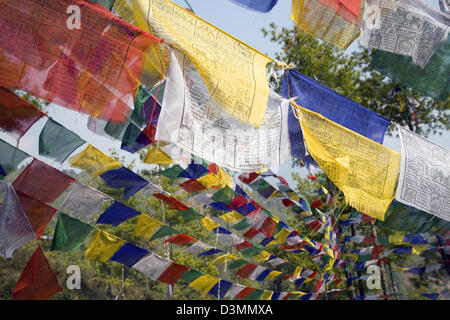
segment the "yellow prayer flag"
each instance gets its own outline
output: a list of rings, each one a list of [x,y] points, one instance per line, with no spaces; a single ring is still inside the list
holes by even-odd
[[[115,7],[121,17],[125,20],[156,36],[164,39],[170,45],[182,51],[189,58],[204,80],[214,100],[223,106],[223,110],[238,120],[248,123],[259,128],[264,116],[269,94],[269,88],[265,70],[267,63],[273,60],[197,16],[193,13],[170,1],[164,0],[115,0]],[[165,56],[165,51],[160,54]]]
[[[219,226],[219,225],[214,222],[213,220],[208,217],[204,217],[206,218],[202,218],[201,221],[204,227],[209,231],[210,231],[214,229]]]
[[[344,193],[347,203],[356,209],[376,219],[383,220],[387,209],[394,197],[394,190],[397,182],[400,166],[400,154],[325,118],[321,115],[298,106],[294,102],[294,106],[303,113],[300,121],[308,151],[330,180]]]
[[[297,266],[293,273],[294,276],[296,277],[300,276],[301,272],[302,272],[303,268],[302,268],[298,266]]]
[[[232,210],[234,211],[232,211],[220,216],[221,219],[225,221],[230,222],[230,223],[239,221],[243,219],[245,217],[241,215],[241,214],[236,211]]]
[[[253,256],[252,259],[257,262],[262,262],[267,261],[267,260],[271,255],[271,253],[267,251],[263,250],[262,252],[257,255]]]
[[[164,224],[160,221],[156,220],[145,214],[141,214],[140,216],[139,214],[138,220],[136,224],[134,232],[134,236],[138,237],[151,238],[158,229]]]
[[[119,168],[123,166],[116,160],[106,155],[92,145],[88,145],[86,149],[70,158],[69,162],[71,166],[79,168],[85,171],[90,175],[95,178],[107,171]]]
[[[233,180],[232,179],[223,169],[219,167],[217,175],[216,175],[220,181],[231,188],[232,188],[233,184]]]
[[[346,49],[359,35],[360,31],[359,23],[363,5],[360,10],[360,14],[356,15],[348,12],[342,13],[346,8],[339,7],[338,0],[329,0],[330,6],[325,5],[323,1],[313,0],[292,0],[291,15],[291,20],[303,31],[313,36],[336,46],[342,49]]]
[[[412,254],[419,255],[423,253],[423,252],[429,248],[429,245],[427,244],[421,244],[417,245],[413,245],[412,248]]]
[[[273,271],[269,273],[265,279],[272,280],[274,279],[282,273],[283,272],[277,271]]]
[[[169,164],[173,162],[169,155],[168,155],[156,145],[149,151],[144,161],[144,163],[153,164]]]
[[[214,286],[218,281],[219,283],[219,278],[214,277],[209,275],[203,275],[198,278],[188,285],[191,287],[202,293],[202,295],[206,295]]]
[[[389,235],[388,239],[389,243],[394,244],[402,244],[405,235],[403,234],[395,234],[393,235]]]
[[[85,254],[87,259],[92,260],[98,260],[102,262],[108,261],[120,247],[127,242],[123,240],[110,234],[100,230],[98,230],[92,239],[88,248]]]
[[[263,300],[270,300],[273,294],[273,291],[265,290],[264,291],[264,292],[260,299]]]
[[[227,254],[222,255],[215,259],[210,262],[213,264],[214,264],[218,262],[223,263],[225,262],[225,260],[229,261],[233,260],[238,259],[237,257],[227,253]]]
[[[291,233],[292,232],[284,228],[274,236],[274,240],[268,244],[271,245],[272,245],[280,243],[285,243],[285,242],[287,238]]]
[[[223,184],[218,178],[218,177],[210,173],[206,175],[197,179],[197,181],[207,188],[209,188],[217,186],[222,186]]]

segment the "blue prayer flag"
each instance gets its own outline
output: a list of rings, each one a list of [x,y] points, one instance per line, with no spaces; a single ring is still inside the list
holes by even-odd
[[[105,210],[101,216],[97,220],[96,224],[110,224],[108,225],[118,226],[120,223],[140,214],[140,212],[133,209],[125,205],[119,201],[115,201],[109,208]]]
[[[130,197],[146,186],[149,182],[130,170],[125,167],[121,167],[121,168],[108,171],[104,173],[100,176],[106,183],[109,187],[116,188],[124,188],[123,195],[124,193],[124,200]]]
[[[149,253],[147,250],[137,247],[129,243],[127,243],[120,247],[119,249],[110,259],[110,261],[115,261],[119,263],[123,264],[129,267],[131,267],[139,261],[143,257]]]
[[[239,5],[248,9],[265,13],[269,12],[277,3],[278,0],[229,0]]]
[[[214,249],[210,249],[204,252],[199,253],[197,257],[204,256],[208,256],[213,255],[220,252],[224,252],[222,250],[213,248]]]
[[[232,210],[228,208],[226,204],[223,202],[212,202],[214,203],[210,203],[210,205],[213,209],[217,210],[228,211],[226,212],[232,211]]]
[[[231,232],[224,228],[220,226],[216,228],[211,231],[216,234],[216,233],[223,234],[228,234],[226,235],[232,234]]]
[[[213,288],[207,293],[217,297],[215,298],[223,299],[226,294],[231,287],[232,287],[233,283],[225,280],[221,280],[213,286]],[[220,297],[219,294],[219,290],[220,292]]]
[[[278,300],[281,295],[281,294],[280,292],[276,292],[274,291],[272,296],[271,299],[272,300]]]
[[[436,300],[439,296],[441,294],[437,293],[425,293],[421,294],[421,295],[432,300]]]
[[[403,240],[403,242],[407,243],[416,244],[428,244],[427,239],[420,234],[405,234]]]
[[[262,246],[266,246],[275,239],[274,238],[272,235],[270,238],[266,238],[261,241],[260,244]]]
[[[241,215],[246,216],[254,211],[258,209],[257,207],[250,203],[248,203],[236,209],[235,210],[241,214]]]
[[[426,268],[427,267],[416,267],[418,268],[413,268],[406,270],[407,272],[420,275],[421,274],[425,272]]]
[[[266,269],[260,273],[256,279],[256,281],[262,281],[273,271],[270,269]]]
[[[209,172],[203,165],[192,162],[185,170],[178,175],[178,177],[182,177],[190,179],[197,179],[205,175]]]

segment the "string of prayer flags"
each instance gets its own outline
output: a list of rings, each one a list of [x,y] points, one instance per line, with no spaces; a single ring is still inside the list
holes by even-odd
[[[347,214],[341,214],[339,218],[340,224],[340,226],[347,226],[351,224],[368,224],[366,223],[372,224],[376,220],[372,218],[363,213],[357,212],[358,211],[354,211]]]
[[[346,49],[358,36],[360,32],[360,17],[362,9],[362,0],[350,0],[346,1],[334,0],[292,0],[291,19],[301,30],[311,35],[342,49]]]
[[[402,158],[399,182],[397,187],[396,200],[405,204],[416,208],[431,214],[447,221],[450,221],[450,167],[449,163],[450,155],[450,151],[402,127],[398,126],[400,134],[402,149]]]
[[[365,0],[365,9],[359,42],[362,46],[390,52],[405,56],[411,56],[413,62],[417,64],[422,68],[426,66],[440,42],[447,40],[449,30],[448,21],[448,16],[435,9],[425,2],[421,0]]]
[[[88,260],[98,260],[102,262],[108,261],[113,255],[121,246],[125,244],[125,241],[115,236],[101,230],[97,230],[90,243],[85,255]]]
[[[150,87],[162,77],[164,63],[156,53],[163,41],[127,23],[102,7],[79,0],[63,0],[51,3],[37,3],[32,0],[24,0],[20,2],[4,1],[0,18],[0,22],[5,31],[0,39],[1,57],[0,85],[24,90],[35,96],[79,112],[87,113],[94,117],[120,122],[128,119],[132,107],[129,104],[141,80]],[[68,26],[67,9],[71,4],[79,7],[83,22],[78,25],[74,22]],[[41,26],[38,31],[31,26]]]
[[[270,11],[277,4],[278,0],[229,0],[239,5],[248,9],[260,12],[266,13]]]
[[[156,140],[171,143],[184,150],[222,167],[238,171],[254,171],[273,166],[279,165],[289,160],[290,152],[288,137],[287,114],[289,107],[288,101],[271,90],[264,106],[265,113],[261,115],[263,119],[257,128],[226,115],[222,112],[223,108],[210,98],[209,92],[197,71],[184,56],[181,52],[173,50],[166,83],[163,105],[156,134]],[[240,105],[233,110],[242,110]]]
[[[92,226],[68,215],[60,211],[53,236],[51,248],[52,251],[73,251],[77,249],[82,245],[89,234],[93,230]]]
[[[70,165],[81,169],[85,171],[94,178],[95,178],[108,171],[115,169],[121,168],[122,166],[118,161],[106,155],[92,145],[88,145],[84,150],[77,154],[69,158]]]
[[[390,78],[392,81],[400,83],[424,95],[440,101],[446,101],[447,97],[450,92],[450,81],[448,75],[450,71],[450,39],[439,44],[435,52],[426,66],[422,68],[413,62],[411,57],[400,55],[385,51],[378,50],[373,53],[369,67]]]
[[[109,208],[104,211],[95,224],[107,224],[117,226],[123,222],[131,218],[141,214],[140,212],[135,210],[116,200]]]
[[[266,64],[272,60],[264,55],[209,23],[201,19],[191,12],[170,1],[162,0],[140,0],[134,1],[116,0],[115,7],[122,18],[155,35],[163,37],[168,44],[184,52],[199,72],[213,100],[217,102],[221,109],[240,121],[259,127],[264,117],[269,91],[265,70]]]
[[[19,176],[14,182],[13,185],[16,191],[23,193],[34,198],[35,199],[47,204],[51,203],[55,200],[68,188],[71,183],[75,182],[75,179],[36,159],[34,159]]]
[[[302,113],[300,121],[308,151],[333,183],[344,193],[347,203],[356,209],[365,213],[370,216],[383,221],[385,213],[394,196],[394,189],[396,185],[400,164],[400,154],[393,151],[342,126],[333,122],[318,114],[300,107],[297,111]]]
[[[416,275],[426,274],[438,271],[442,268],[443,265],[448,264],[450,263],[449,259],[448,261],[444,261],[440,263],[432,265],[430,265],[422,267],[408,268],[398,268],[398,270],[402,270],[407,272],[409,273],[418,274]]]
[[[110,170],[103,173],[100,176],[110,188],[123,188],[123,198],[127,199],[135,194],[145,187],[150,185],[150,182],[146,180],[132,171],[125,167]],[[151,184],[153,191],[158,191],[161,189],[155,186],[156,185]]]
[[[28,262],[19,279],[13,291],[12,295],[15,300],[47,300],[58,292],[63,291],[40,246],[38,246]]]
[[[13,137],[17,142],[40,118],[45,115],[30,103],[6,88],[0,86],[0,106],[2,111],[0,114],[0,127]]]
[[[39,136],[39,155],[45,156],[54,159],[60,163],[63,163],[74,151],[85,143],[85,141],[71,131],[49,118],[46,123]]]
[[[4,198],[0,205],[0,256],[6,258],[12,258],[14,251],[30,241],[36,239],[34,231],[28,220],[15,191],[11,184],[6,182],[0,181],[0,197]]]
[[[54,208],[38,200],[28,196],[20,192],[16,192],[19,199],[23,209],[27,216],[29,222],[35,233],[37,239],[40,239],[46,227],[52,218],[57,209]]]

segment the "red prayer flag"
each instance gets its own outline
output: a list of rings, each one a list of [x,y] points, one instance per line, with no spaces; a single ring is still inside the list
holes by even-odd
[[[231,203],[227,205],[228,208],[232,210],[235,210],[239,208],[248,203],[248,202],[242,195],[238,195],[238,196],[232,199]]]
[[[277,176],[277,177],[280,181],[282,183],[287,186],[289,186],[288,182],[282,177],[281,176]]]
[[[167,242],[179,245],[183,245],[192,242],[197,242],[198,240],[183,233],[175,235],[164,241],[162,242],[165,243]]]
[[[289,207],[295,205],[296,205],[293,201],[287,198],[283,198],[285,199],[281,199],[282,202],[285,207]]]
[[[189,268],[185,266],[173,262],[160,276],[157,280],[164,283],[171,284],[169,285],[174,285],[183,274],[189,270]]]
[[[34,123],[44,116],[44,114],[29,102],[21,98],[6,88],[0,87],[0,127],[11,135],[18,141],[29,129]]]
[[[166,196],[160,193],[154,193],[153,196],[162,200],[168,204],[169,208],[175,210],[179,210],[183,211],[189,209],[189,207],[180,201],[170,196]]]
[[[268,238],[270,238],[272,236],[276,223],[272,218],[268,217],[267,217],[260,228],[259,231],[260,232],[266,236]]]
[[[251,247],[255,246],[249,242],[245,240],[243,242],[236,245],[235,244],[235,248],[238,250],[236,251],[240,251],[250,247]]]
[[[317,208],[321,207],[324,203],[319,199],[317,199],[315,200],[310,203],[310,207],[313,208]]]
[[[41,249],[39,245],[33,254],[21,275],[12,294],[13,298],[17,300],[46,300],[62,290],[55,275]]]
[[[245,238],[252,239],[259,233],[259,231],[252,227],[249,227],[251,228],[247,230],[243,235]]]
[[[38,200],[33,198],[26,195],[21,192],[17,192],[19,199],[31,225],[38,239],[40,238],[47,225],[52,218],[57,209],[50,206]]]
[[[165,64],[156,53],[160,51],[161,40],[121,19],[102,7],[83,0],[69,0],[47,1],[22,0],[18,1],[2,1],[2,9],[0,13],[0,23],[2,30],[0,37],[0,85],[24,90],[37,97],[44,99],[73,110],[118,123],[128,120],[132,107],[133,98],[141,80],[145,79],[149,88],[161,78],[161,69]],[[66,9],[73,5],[79,7],[80,27],[69,29],[69,25],[75,15],[69,16]]]
[[[254,288],[246,287],[240,291],[236,296],[236,298],[240,299],[244,299],[249,295],[255,290]]]
[[[195,179],[191,179],[180,184],[178,185],[187,191],[188,192],[197,192],[207,190],[207,188]]]
[[[371,259],[375,259],[379,257],[380,254],[384,252],[385,248],[385,246],[383,245],[376,245],[374,246],[373,246],[371,254]]]
[[[36,159],[34,159],[12,184],[17,192],[21,192],[33,198],[41,201],[47,204],[52,202],[58,198],[67,188],[70,184],[76,180],[48,165]]]
[[[312,175],[308,175],[307,178],[314,181],[317,181],[318,179],[316,176]]]
[[[257,178],[258,178],[259,174],[255,173],[244,173],[246,174],[242,174],[237,178],[241,181],[246,184],[250,184],[252,182]]]
[[[368,236],[364,237],[364,238],[362,242],[364,244],[375,244],[376,241],[376,237],[374,236]]]
[[[219,167],[214,163],[210,163],[208,167],[208,171],[216,175],[217,175],[218,171],[219,171]]]
[[[253,272],[257,267],[257,265],[253,263],[247,263],[236,272],[236,274],[243,278],[248,278]]]

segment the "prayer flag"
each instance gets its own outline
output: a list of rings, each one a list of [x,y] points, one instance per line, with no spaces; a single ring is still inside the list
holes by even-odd
[[[62,163],[78,148],[86,142],[71,131],[49,118],[46,123],[39,136],[39,155],[45,156],[57,160],[58,162]]]
[[[172,286],[179,280],[181,276],[189,270],[189,268],[185,266],[173,262],[158,278],[157,281],[158,281],[172,285]]]
[[[173,262],[172,261],[159,256],[155,254],[150,254],[145,257],[132,266],[133,268],[142,273],[149,278],[156,281]]]
[[[135,246],[135,245],[129,243],[125,243],[124,245],[120,247],[118,251],[114,253],[114,255],[108,260],[113,261],[115,261],[122,264],[127,265],[125,266],[131,267],[134,265],[150,252],[146,250]]]
[[[110,170],[101,174],[100,176],[106,183],[109,187],[116,188],[123,188],[124,200],[130,197],[151,183],[132,171],[125,167],[120,167],[122,168]]]
[[[117,226],[121,223],[131,218],[141,214],[141,213],[127,206],[119,201],[115,201],[109,208],[105,210],[101,216],[97,220],[96,224],[107,224]]]
[[[86,258],[90,260],[98,260],[102,262],[106,262],[116,253],[119,248],[125,244],[125,241],[117,237],[103,231],[98,230],[92,239],[88,248],[86,251]]]
[[[219,282],[219,279],[215,277],[208,275],[203,275],[198,278],[188,285],[191,287],[195,289],[205,295],[213,288],[215,284]]]
[[[141,214],[138,218],[138,220],[135,227],[134,236],[139,237],[151,238],[160,227],[164,225],[163,223],[157,220],[156,220],[145,214]]]
[[[239,5],[248,9],[265,13],[269,12],[277,3],[278,0],[230,0],[233,2]]]
[[[144,163],[153,164],[169,164],[173,162],[169,155],[168,155],[156,145],[152,147],[152,148],[148,153],[144,161]]]
[[[73,251],[77,249],[82,245],[89,234],[94,228],[91,225],[84,223],[77,219],[69,216],[60,211],[53,236],[53,239],[51,247],[51,251]]]
[[[381,145],[331,121],[316,113],[300,108],[302,115],[301,123],[308,151],[320,166],[331,181],[344,193],[347,203],[356,209],[380,220],[384,220],[384,216],[394,196],[394,190],[398,177],[401,155]]]
[[[110,170],[121,168],[122,166],[118,161],[106,155],[92,145],[88,145],[85,150],[76,155],[73,156],[69,159],[70,165],[79,168],[85,171],[90,175],[95,178],[106,172]]]
[[[13,298],[17,300],[46,300],[54,295],[59,291],[63,291],[41,248],[38,246],[28,262],[20,277],[12,294]]]
[[[193,242],[197,242],[198,240],[183,233],[180,233],[164,241],[163,242],[163,243],[167,243],[167,242],[179,245],[184,245]]]
[[[13,183],[15,190],[30,196],[47,204],[51,203],[57,199],[69,186],[75,179],[36,159],[34,159],[19,176]]]

